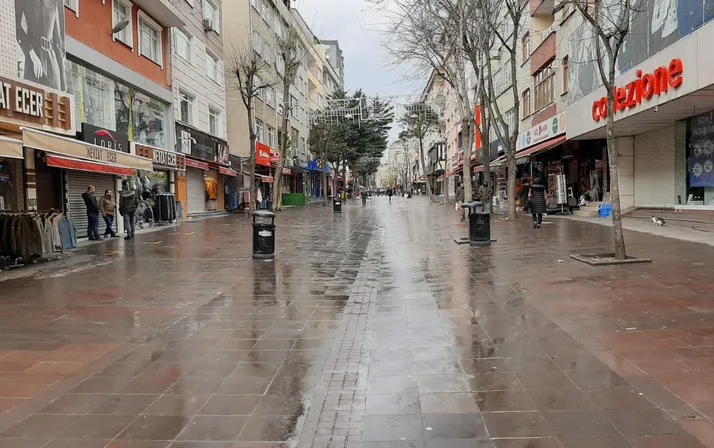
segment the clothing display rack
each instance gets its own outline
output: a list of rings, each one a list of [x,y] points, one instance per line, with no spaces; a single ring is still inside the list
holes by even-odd
[[[154,214],[154,219],[157,224],[164,224],[171,223],[176,221],[176,202],[175,195],[171,193],[163,193],[155,195]]]
[[[61,257],[65,250],[75,248],[77,243],[77,231],[74,222],[65,214],[54,211],[44,213],[39,212],[0,211],[0,267],[5,268],[19,267],[29,263]]]

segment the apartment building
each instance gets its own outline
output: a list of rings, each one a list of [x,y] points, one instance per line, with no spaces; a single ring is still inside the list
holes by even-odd
[[[344,62],[345,64],[343,53],[337,40],[323,39],[322,43],[325,47],[326,55],[326,59],[334,69],[335,73],[337,76],[338,88],[344,88]]]
[[[226,103],[226,85],[224,73],[225,58],[223,40],[223,2],[219,0],[180,1],[179,16],[186,25],[172,29],[172,88],[174,99],[175,126],[177,138],[177,150],[187,158],[186,175],[180,177],[180,200],[186,204],[186,215],[194,215],[221,211],[236,204],[226,204],[225,191],[234,192],[240,188],[237,169],[240,164],[237,158],[231,161],[227,142]]]
[[[182,167],[180,158],[170,167],[154,162],[153,153],[133,151],[136,144],[156,149],[156,154],[173,152],[175,144],[173,98],[171,87],[170,28],[185,25],[179,13],[179,0],[65,0],[61,2],[32,2],[24,0],[1,0],[2,33],[8,49],[0,58],[3,81],[13,88],[12,96],[27,92],[35,102],[19,113],[4,113],[2,129],[9,140],[4,140],[5,147],[15,147],[13,161],[7,164],[11,172],[13,193],[4,192],[0,209],[61,210],[73,219],[82,237],[87,227],[86,208],[80,196],[91,183],[101,195],[106,190],[119,191],[123,180],[133,187],[159,192],[175,192],[175,177],[168,175]],[[47,41],[43,35],[48,16],[53,18],[52,41]]]

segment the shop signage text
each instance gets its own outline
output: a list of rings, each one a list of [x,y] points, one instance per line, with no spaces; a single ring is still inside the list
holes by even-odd
[[[25,123],[32,123],[60,130],[69,131],[72,127],[70,98],[54,92],[9,79],[0,77],[0,115],[15,120],[20,124]]]
[[[175,153],[171,153],[167,151],[161,151],[155,149],[153,152],[153,160],[155,164],[173,167],[176,167],[177,163],[177,156]]]
[[[211,135],[196,130],[180,123],[176,123],[177,131],[179,138],[178,148],[180,152],[205,161],[216,162],[221,165],[229,165],[229,150],[226,142]]]
[[[178,154],[174,152],[165,150],[151,146],[132,142],[134,153],[139,156],[151,159],[154,165],[161,167],[166,167],[176,169],[181,171],[185,170],[186,164],[186,157],[182,154]]]
[[[86,142],[105,148],[123,152],[129,152],[129,139],[127,134],[102,128],[86,123],[82,123],[82,139]]]
[[[643,74],[641,68],[635,71],[636,80],[628,84],[624,87],[615,87],[615,100],[614,109],[616,113],[625,109],[635,107],[640,104],[643,100],[648,100],[657,95],[668,92],[670,87],[675,89],[681,85],[683,81],[683,64],[681,59],[676,58],[671,61],[667,67],[663,66],[657,68],[651,73]],[[608,102],[607,97],[603,97],[592,104],[592,119],[597,122],[607,117],[608,110]]]
[[[86,148],[87,152],[86,157],[92,159],[99,161],[111,163],[117,163],[117,154],[113,152],[108,151],[92,146],[87,146]]]
[[[565,111],[540,123],[521,134],[517,142],[517,151],[521,150],[566,133],[566,116]]]

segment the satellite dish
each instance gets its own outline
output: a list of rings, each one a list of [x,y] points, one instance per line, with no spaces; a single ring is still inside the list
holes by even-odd
[[[129,20],[125,18],[126,19],[121,20],[117,25],[113,27],[112,31],[112,35],[120,32],[126,28],[129,24]]]

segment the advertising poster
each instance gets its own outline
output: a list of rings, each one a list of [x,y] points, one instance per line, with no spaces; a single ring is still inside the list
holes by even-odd
[[[65,61],[66,63],[64,5],[62,0],[14,0],[15,5],[16,39],[21,51],[22,56],[18,61],[18,74],[20,78],[43,85],[49,88],[66,91]]]

